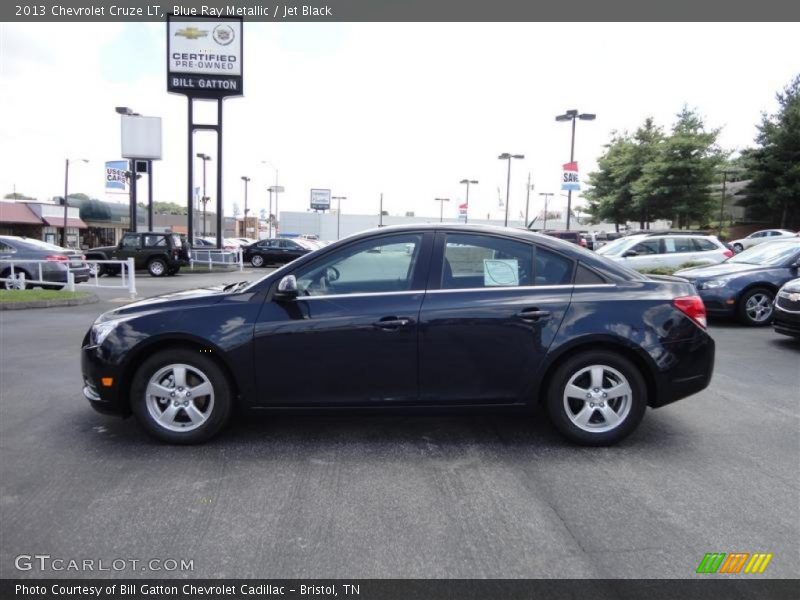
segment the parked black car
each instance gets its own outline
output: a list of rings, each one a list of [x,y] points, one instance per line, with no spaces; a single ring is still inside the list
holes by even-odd
[[[243,248],[243,260],[250,263],[255,267],[261,267],[271,265],[282,265],[292,261],[316,249],[310,243],[304,243],[304,240],[297,240],[285,238],[273,238],[259,241]]]
[[[774,312],[773,327],[776,332],[785,335],[791,336],[800,339],[800,278],[789,281],[783,286],[776,295]]]
[[[67,272],[72,272],[76,283],[89,281],[89,268],[80,252],[60,247],[37,239],[14,236],[0,236],[0,278],[17,280],[0,282],[4,289],[14,289],[21,286],[21,274],[23,272],[26,280],[39,280],[41,266],[41,280],[54,283],[36,284],[25,283],[25,288],[31,288],[37,286],[50,289],[62,289],[67,282]],[[48,261],[43,264],[25,261]]]
[[[151,232],[125,233],[117,246],[113,246],[92,248],[86,252],[86,258],[90,260],[125,260],[130,257],[134,258],[135,269],[147,269],[151,276],[158,277],[165,275],[176,275],[182,266],[189,265],[190,261],[190,248],[184,235],[173,233]],[[119,275],[120,267],[116,265],[101,265],[99,267],[98,275]]]
[[[578,231],[558,230],[545,230],[542,232],[546,235],[570,242],[581,247],[586,248],[588,247],[587,239]]]
[[[738,254],[719,264],[686,269],[676,272],[676,276],[684,278],[693,283],[704,302],[709,315],[736,317],[744,324],[754,326],[768,326],[773,318],[775,296],[782,285],[798,276],[800,268],[800,239],[789,238],[757,245]]]
[[[99,317],[83,339],[82,364],[85,396],[100,413],[135,414],[150,434],[172,443],[195,443],[211,438],[226,422],[234,404],[244,411],[317,407],[483,407],[523,410],[543,402],[557,428],[572,441],[590,445],[612,444],[634,431],[648,406],[659,407],[702,390],[711,380],[715,344],[706,331],[704,305],[688,282],[673,278],[649,278],[568,243],[522,230],[476,226],[439,224],[382,228],[355,235],[300,258],[256,281],[165,295],[120,307]]]

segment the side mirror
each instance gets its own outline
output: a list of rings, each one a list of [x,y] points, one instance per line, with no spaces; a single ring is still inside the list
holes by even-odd
[[[633,250],[627,250],[623,255],[623,257],[633,257],[638,256],[639,253],[637,251]]]
[[[296,277],[293,275],[285,275],[280,281],[275,296],[279,300],[290,300],[298,297],[299,293]]]

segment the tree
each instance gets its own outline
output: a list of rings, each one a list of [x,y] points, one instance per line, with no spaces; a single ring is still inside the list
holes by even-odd
[[[21,200],[35,200],[35,198],[26,195],[21,193],[15,192],[7,193],[4,197],[4,199]]]
[[[630,220],[640,219],[643,229],[647,216],[646,203],[634,196],[633,188],[642,176],[644,166],[650,162],[658,153],[658,147],[664,140],[663,130],[655,125],[652,118],[647,118],[641,127],[632,135],[625,132],[619,134],[615,132],[610,143],[605,146],[606,152],[598,161],[599,170],[589,174],[589,187],[584,195],[589,201],[589,212],[594,222],[609,221],[613,222],[618,232],[620,223],[624,223]]]
[[[678,227],[688,227],[692,222],[707,223],[714,206],[711,190],[717,168],[725,159],[725,154],[716,143],[720,129],[706,130],[703,120],[696,112],[684,107],[678,115],[670,135],[656,146],[657,150],[648,162],[643,164],[641,176],[632,187],[635,203],[643,212],[648,222],[657,219],[671,219],[677,222]]]
[[[741,201],[743,205],[759,209],[765,217],[785,228],[792,226],[796,227],[800,226],[800,75],[797,75],[782,91],[777,93],[778,111],[771,115],[763,113],[756,138],[757,147],[743,152],[743,161],[747,168],[751,181],[746,191],[748,196]]]

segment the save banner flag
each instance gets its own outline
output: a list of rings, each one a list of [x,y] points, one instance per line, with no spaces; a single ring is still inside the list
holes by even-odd
[[[570,162],[563,165],[563,169],[561,189],[564,190],[571,190],[575,191],[580,190],[580,186],[578,176],[578,162]]]

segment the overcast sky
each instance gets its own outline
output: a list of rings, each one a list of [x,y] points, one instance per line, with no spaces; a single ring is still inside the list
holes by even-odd
[[[435,197],[452,197],[445,214],[454,218],[464,192],[462,177],[481,180],[470,192],[470,215],[499,217],[498,194],[506,194],[506,163],[496,159],[501,152],[526,154],[512,165],[511,214],[515,219],[525,207],[525,181],[530,170],[535,187],[532,210],[540,204],[539,192],[558,192],[561,164],[569,159],[569,124],[555,123],[554,116],[571,108],[598,114],[595,122],[578,122],[576,153],[583,178],[592,168],[612,130],[634,129],[649,115],[667,127],[684,103],[699,110],[711,127],[723,127],[720,143],[729,150],[750,146],[761,111],[775,109],[774,94],[800,71],[800,24],[781,24],[320,24],[247,22],[244,31],[244,97],[225,100],[224,200],[229,214],[235,202],[242,208],[242,175],[250,175],[250,208],[266,208],[266,190],[277,174],[260,161],[274,164],[285,189],[280,210],[306,210],[311,187],[326,187],[347,198],[342,212],[376,213],[381,191],[390,214],[439,215]],[[0,24],[0,196],[15,190],[44,199],[63,194],[64,158],[88,158],[91,163],[72,166],[70,190],[108,199],[125,199],[103,193],[104,161],[119,158],[119,118],[113,107],[123,105],[164,119],[164,158],[156,165],[155,200],[186,202],[186,98],[166,93],[164,23],[44,24]],[[195,151],[217,155],[213,134],[197,134]],[[209,190],[214,190],[214,169],[209,170]]]

